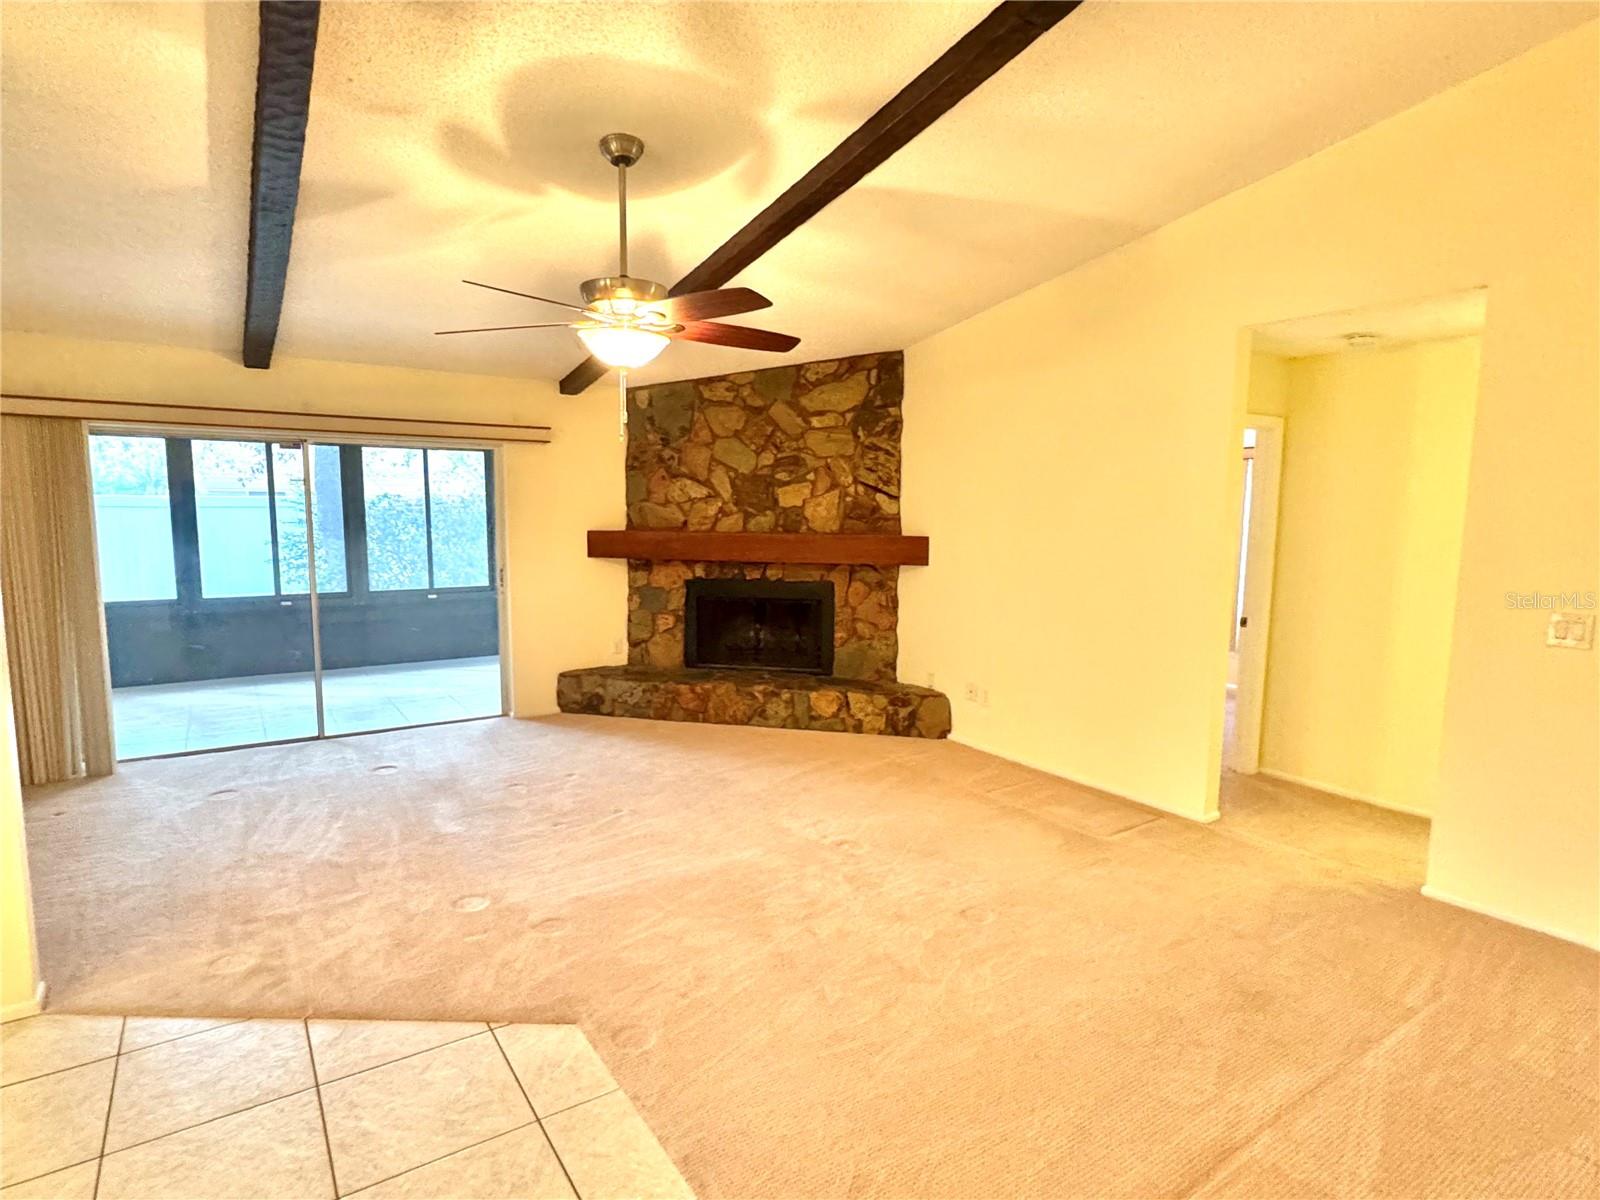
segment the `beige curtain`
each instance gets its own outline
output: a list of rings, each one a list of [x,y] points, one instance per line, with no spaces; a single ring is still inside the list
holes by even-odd
[[[85,423],[68,419],[7,415],[0,419],[0,586],[4,592],[5,631],[14,697],[21,778],[26,785],[112,773],[115,758],[111,722],[109,672],[104,617],[100,601]]]

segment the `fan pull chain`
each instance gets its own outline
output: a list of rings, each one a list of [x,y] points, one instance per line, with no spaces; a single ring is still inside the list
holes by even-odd
[[[628,420],[627,403],[627,369],[623,368],[618,370],[619,402],[619,441],[626,441]]]

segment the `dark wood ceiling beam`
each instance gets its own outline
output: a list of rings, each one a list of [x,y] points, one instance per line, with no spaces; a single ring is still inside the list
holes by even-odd
[[[242,356],[245,367],[270,368],[282,307],[299,186],[320,11],[320,0],[261,0],[259,7],[259,51],[254,124],[249,245]]]
[[[1082,0],[1031,2],[1008,1],[995,9],[805,175],[671,288],[672,295],[721,287],[897,152],[1076,8]]]
[[[922,132],[1078,7],[1083,0],[1008,0],[997,7],[808,172],[671,288],[672,295],[716,288],[726,284]],[[603,374],[607,368],[591,356],[561,380],[560,391],[568,395],[582,392]]]
[[[559,385],[559,391],[565,395],[576,395],[581,393],[601,378],[609,368],[591,354],[563,377]]]

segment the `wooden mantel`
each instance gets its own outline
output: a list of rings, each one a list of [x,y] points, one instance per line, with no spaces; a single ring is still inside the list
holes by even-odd
[[[699,532],[680,530],[590,530],[587,536],[589,557],[653,560],[805,564],[927,565],[929,561],[929,538],[918,535],[858,533],[795,533]]]

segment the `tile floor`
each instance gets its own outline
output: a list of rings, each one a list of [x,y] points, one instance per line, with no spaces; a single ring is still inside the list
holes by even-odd
[[[112,690],[118,758],[126,759],[316,736],[314,681],[309,672],[118,688]],[[493,656],[326,671],[324,677],[326,726],[329,733],[347,733],[501,714],[502,709],[499,659]]]
[[[0,1025],[0,1196],[7,1200],[136,1200],[318,1197],[597,1200],[625,1197],[692,1198],[690,1189],[577,1026],[388,1021],[195,1019],[44,1014]]]

